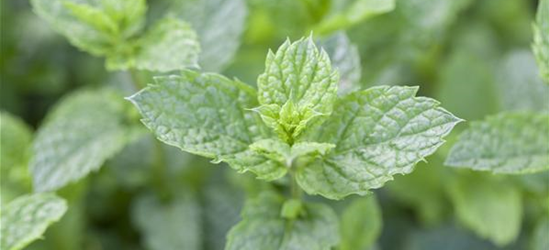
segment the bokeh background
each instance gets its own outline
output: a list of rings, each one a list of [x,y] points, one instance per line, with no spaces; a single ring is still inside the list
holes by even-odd
[[[378,85],[420,85],[419,95],[432,97],[440,101],[442,106],[467,122],[459,124],[447,138],[448,142],[410,175],[397,177],[375,193],[378,205],[373,216],[377,218],[373,223],[380,226],[379,237],[371,249],[396,250],[531,249],[549,239],[549,225],[546,221],[549,214],[549,172],[523,175],[501,175],[444,166],[444,161],[457,137],[471,123],[502,112],[547,112],[549,105],[549,87],[541,80],[531,47],[537,0],[397,0],[395,9],[384,13],[374,13],[350,24],[328,25],[326,19],[352,14],[337,11],[337,5],[348,1],[326,0],[209,0],[210,5],[192,1],[149,0],[148,23],[169,12],[190,22],[200,36],[212,39],[201,40],[204,53],[202,70],[219,72],[252,85],[263,70],[267,50],[274,50],[287,38],[294,40],[311,34],[332,54],[332,60],[342,60],[351,65],[341,68],[343,81],[357,81],[362,88]],[[146,133],[135,140],[88,177],[60,190],[58,194],[69,201],[69,212],[47,231],[44,239],[31,244],[27,249],[172,249],[150,247],[161,242],[182,242],[179,249],[185,249],[186,244],[198,244],[201,249],[223,249],[226,231],[238,221],[245,195],[259,192],[262,183],[247,175],[238,175],[223,165],[213,165],[206,159],[189,155],[167,145],[157,149],[153,135]],[[19,118],[32,131],[39,129],[50,109],[64,97],[82,89],[96,89],[106,86],[118,89],[128,96],[136,91],[128,71],[106,71],[103,59],[78,50],[35,14],[27,0],[1,0],[1,110]],[[22,194],[32,191],[32,181],[25,167],[13,170],[2,165],[1,186],[3,204]],[[163,172],[154,174],[155,150],[162,150],[165,157]],[[309,197],[330,204],[340,212],[354,197],[338,202]],[[155,72],[138,72],[141,81],[150,82]],[[221,30],[232,35],[222,38],[216,37]],[[226,11],[224,15],[214,15],[217,8]],[[167,197],[157,197],[159,188]],[[166,226],[166,220],[174,222]]]

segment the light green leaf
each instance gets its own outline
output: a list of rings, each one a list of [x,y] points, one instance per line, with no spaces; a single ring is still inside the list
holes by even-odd
[[[382,222],[381,211],[374,194],[369,196],[364,198],[359,198],[353,201],[343,212],[341,220],[341,239],[340,250],[358,250],[369,249],[375,242],[381,233]]]
[[[306,142],[301,142],[294,144],[291,146],[277,139],[265,139],[254,142],[250,145],[250,149],[261,155],[262,155],[272,160],[277,161],[288,168],[292,166],[294,161],[301,157],[313,157],[327,154],[335,145],[326,143]]]
[[[191,67],[198,68],[198,58],[200,50],[200,45],[197,36],[190,26],[186,23],[173,18],[165,18],[157,22],[141,39],[139,43],[140,49],[135,59],[135,65],[136,69],[166,72],[167,71],[178,70]]]
[[[540,0],[539,3],[536,17],[536,21],[533,26],[534,34],[534,41],[532,45],[532,48],[537,59],[541,75],[549,85],[549,0]]]
[[[467,227],[475,232],[479,236],[490,240],[500,246],[506,245],[514,241],[517,237],[520,231],[522,215],[522,206],[520,192],[509,182],[492,178],[487,176],[462,175],[449,185],[449,189],[450,197],[454,204],[458,219]]]
[[[0,144],[0,168],[2,171],[2,177],[4,178],[14,171],[19,171],[18,169],[26,168],[30,155],[30,147],[32,139],[32,133],[30,128],[20,119],[7,112],[1,111],[0,114],[0,120],[1,124],[0,129]]]
[[[35,11],[39,16],[47,21],[55,30],[64,36],[75,46],[96,56],[112,56],[112,54],[120,53],[121,47],[127,46],[126,41],[129,37],[134,35],[142,29],[145,18],[146,4],[144,0],[124,0],[108,1],[104,0],[100,1],[85,0],[81,1],[71,0],[32,0],[31,2]]]
[[[81,91],[70,95],[61,101],[57,106],[47,117],[45,122],[38,131],[33,146],[34,154],[30,164],[30,170],[33,177],[34,189],[39,192],[56,190],[71,182],[74,182],[84,177],[90,172],[98,170],[105,160],[109,158],[121,149],[131,137],[131,131],[125,123],[126,111],[129,107],[124,102],[121,96],[107,89],[98,91]]]
[[[174,197],[171,201],[164,203],[156,197],[152,195],[145,195],[138,198],[134,205],[132,213],[132,218],[137,227],[141,232],[144,238],[144,243],[148,250],[157,250],[182,249],[195,250],[202,249],[201,233],[202,227],[201,220],[200,207],[197,201],[190,195]]]
[[[322,47],[328,54],[334,68],[338,69],[340,77],[338,91],[340,95],[352,92],[360,88],[361,69],[360,56],[356,45],[352,44],[347,36],[344,32],[338,32],[324,39],[319,42],[319,47]]]
[[[190,71],[184,71],[181,75],[155,78],[156,84],[151,85],[129,98],[137,107],[143,117],[143,122],[162,141],[170,145],[178,147],[187,152],[215,159],[217,161],[226,161],[234,168],[242,172],[251,171],[266,179],[276,179],[285,174],[285,168],[281,168],[279,164],[249,150],[249,145],[262,138],[264,133],[269,133],[262,124],[260,119],[254,112],[245,110],[257,106],[255,90],[241,82],[230,80],[220,75],[207,73],[202,74]]]
[[[532,239],[530,247],[531,250],[544,250],[549,249],[549,238],[546,236],[549,235],[549,218],[545,217],[543,219],[539,220],[535,228]]]
[[[510,53],[506,56],[499,70],[498,87],[501,96],[500,101],[502,108],[509,111],[538,111],[549,110],[549,86],[543,83],[538,71],[534,56],[527,50],[518,50]]]
[[[319,24],[315,30],[323,34],[329,33],[335,30],[348,28],[365,20],[371,17],[392,11],[395,7],[395,0],[344,0],[340,1],[336,1],[332,2],[333,6],[327,18]]]
[[[472,122],[470,128],[461,134],[457,143],[453,146],[444,165],[455,167],[464,167],[476,170],[489,171],[496,173],[514,174],[538,172],[549,169],[549,120],[549,116],[545,114],[510,113],[510,114],[503,113],[499,115],[489,117],[484,121]]]
[[[90,27],[108,35],[115,35],[119,32],[118,27],[114,20],[110,18],[110,16],[101,9],[90,5],[67,1],[63,1],[63,6],[68,9],[70,13],[80,21],[85,24],[90,26]]]
[[[7,112],[0,111],[0,188],[2,191],[0,204],[4,204],[20,194],[28,191],[30,181],[28,171],[28,162],[30,158],[30,152],[32,140],[32,133],[30,128],[20,119]]]
[[[79,1],[71,0],[31,0],[31,3],[36,14],[48,22],[54,30],[66,37],[73,45],[80,49],[88,52],[94,55],[99,56],[105,55],[109,52],[111,45],[110,40],[110,35],[103,32],[95,28],[99,25],[100,20],[95,20],[91,26],[89,21],[94,21],[89,19],[83,21],[78,17],[83,17],[84,13],[77,15],[65,6],[72,4],[79,4],[89,6],[88,13],[88,17],[92,7],[98,8],[101,7],[90,0]]]
[[[240,44],[240,39],[245,27],[245,20],[248,12],[245,0],[194,0],[192,1],[173,1],[175,6],[171,7],[174,17],[180,18],[185,21],[189,22],[198,35],[202,52],[199,59],[199,63],[205,71],[218,72],[222,70],[231,60],[235,54]]]
[[[258,77],[258,98],[261,105],[268,107],[269,112],[264,113],[262,108],[258,109],[268,124],[277,131],[287,134],[281,138],[289,143],[298,136],[305,127],[306,123],[315,117],[330,114],[337,96],[338,72],[331,67],[330,60],[326,52],[317,49],[311,37],[301,39],[293,43],[288,40],[274,53],[270,51],[267,56],[265,72]],[[268,121],[274,119],[276,127]]]
[[[292,249],[321,250],[328,250],[337,245],[339,241],[338,225],[338,221],[337,217],[331,208],[322,204],[305,204],[300,215],[294,220],[289,220],[281,218],[281,211],[284,200],[283,198],[272,193],[263,193],[258,197],[246,203],[243,213],[243,220],[231,229],[227,237],[228,241],[225,249],[228,250],[288,250]]]
[[[22,249],[33,241],[42,237],[42,235],[46,230],[49,225],[59,220],[67,209],[67,205],[64,200],[52,194],[46,193],[39,193],[22,196],[6,205],[3,205],[1,209],[0,238],[0,244],[4,250],[15,250]]]
[[[310,140],[335,144],[336,148],[331,151],[329,155],[304,167],[297,168],[296,175],[298,183],[308,194],[319,194],[331,199],[339,199],[354,193],[364,195],[371,189],[379,188],[386,182],[393,179],[394,174],[409,174],[413,169],[415,164],[434,152],[438,147],[444,143],[443,137],[447,135],[457,123],[461,120],[439,106],[436,100],[424,97],[415,97],[418,87],[396,87],[381,86],[362,91],[353,93],[340,100],[336,105],[333,114],[320,129],[319,136]]]

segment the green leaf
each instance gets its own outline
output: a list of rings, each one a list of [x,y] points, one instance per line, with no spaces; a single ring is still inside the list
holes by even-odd
[[[109,158],[121,149],[130,139],[131,131],[125,123],[126,111],[128,107],[121,97],[117,94],[106,89],[98,91],[81,91],[70,95],[61,101],[53,111],[46,117],[46,121],[38,131],[33,146],[34,154],[30,164],[30,170],[33,177],[34,189],[39,192],[56,190],[71,182],[74,182],[84,177],[90,172],[98,170],[105,160]]]
[[[333,67],[339,71],[340,78],[339,82],[338,91],[340,95],[349,93],[359,89],[360,85],[361,71],[360,56],[356,45],[352,44],[347,36],[344,32],[338,32],[324,39],[319,42],[319,47],[322,47],[328,54],[331,60]]]
[[[47,21],[55,30],[67,38],[75,46],[96,56],[104,56],[119,52],[121,46],[125,46],[125,40],[140,31],[143,27],[146,8],[146,4],[144,0],[135,0],[98,1],[86,0],[82,1],[70,0],[32,0],[31,2],[35,11],[39,16]]]
[[[6,205],[3,205],[1,209],[0,238],[1,249],[12,250],[22,249],[33,241],[41,238],[49,225],[59,220],[67,209],[67,205],[64,200],[52,194],[46,193],[39,193],[22,196]]]
[[[500,103],[504,110],[511,111],[538,111],[549,110],[549,86],[543,83],[538,71],[534,56],[527,50],[518,50],[510,53],[505,57],[499,71],[498,86],[501,98]]]
[[[395,0],[343,0],[332,2],[333,6],[327,18],[318,25],[315,30],[316,30],[322,34],[326,34],[335,30],[348,28],[365,20],[371,17],[392,11],[395,7]]]
[[[330,207],[322,204],[305,203],[301,213],[295,220],[289,220],[281,218],[282,204],[285,202],[283,198],[272,193],[267,192],[254,199],[247,202],[243,212],[243,220],[234,227],[231,230],[227,236],[228,241],[225,250],[254,250],[258,249],[267,250],[283,250],[296,249],[319,250],[328,250],[337,245],[339,241],[338,224],[338,220],[336,215]]]
[[[250,145],[250,149],[272,160],[277,161],[288,168],[292,166],[294,161],[301,157],[314,157],[320,155],[326,155],[335,145],[326,143],[306,142],[300,142],[291,146],[277,139],[265,139],[254,142]]]
[[[30,155],[30,147],[32,139],[32,132],[28,125],[26,124],[20,119],[7,112],[1,111],[0,114],[0,119],[1,123],[0,130],[1,137],[0,138],[0,161],[0,168],[2,171],[2,176],[3,178],[11,173],[18,175],[20,175],[16,173],[11,172],[13,171],[19,172],[22,169],[26,168]],[[19,177],[15,179],[21,179]]]
[[[310,140],[335,144],[336,148],[331,151],[329,155],[306,166],[296,169],[297,180],[301,187],[309,194],[319,194],[330,199],[339,199],[354,193],[364,195],[371,189],[379,188],[386,182],[393,179],[394,174],[409,174],[413,169],[415,164],[434,152],[438,147],[444,143],[443,137],[447,135],[457,123],[461,120],[439,106],[436,100],[424,97],[415,97],[418,87],[396,87],[381,86],[353,93],[340,100],[336,104],[333,114],[320,129],[317,137]]]
[[[539,3],[536,17],[536,21],[533,26],[534,34],[534,40],[532,46],[535,55],[539,66],[541,75],[549,85],[549,0],[540,0]]]
[[[353,201],[343,212],[341,220],[341,240],[340,249],[343,250],[369,249],[375,242],[381,233],[382,222],[381,211],[374,194],[364,198],[359,198]]]
[[[450,195],[455,207],[458,219],[467,227],[475,232],[479,236],[490,240],[500,246],[506,245],[514,241],[517,237],[520,231],[522,216],[522,205],[520,192],[511,183],[488,176],[463,175],[451,182],[448,188]]]
[[[533,250],[544,250],[549,248],[549,240],[546,235],[549,235],[549,218],[545,217],[543,219],[539,220],[535,228],[532,239],[530,249]]]
[[[338,72],[331,67],[330,60],[326,52],[317,49],[311,37],[301,39],[293,43],[288,40],[274,53],[270,51],[267,56],[265,72],[258,77],[258,98],[261,105],[268,108],[268,113],[262,108],[258,109],[266,123],[278,132],[287,135],[282,137],[285,141],[290,142],[298,136],[312,118],[330,114],[337,96]]]
[[[103,18],[95,20],[88,18],[83,20],[79,19],[85,16],[89,17],[94,7],[99,9],[100,5],[95,4],[90,0],[80,1],[68,0],[31,0],[34,12],[51,25],[53,29],[64,36],[76,47],[82,50],[97,56],[105,55],[109,52],[111,45],[109,40],[111,36],[94,27],[102,26],[99,24]],[[80,10],[80,14],[75,14],[75,10],[72,11],[67,5],[75,4],[88,6],[87,10]]]
[[[549,169],[549,118],[548,114],[510,113],[505,113],[498,115],[489,117],[484,121],[472,122],[470,128],[461,134],[457,143],[453,146],[444,165],[455,167],[467,167],[475,170],[490,171],[494,173],[516,174],[537,172]]]
[[[263,138],[263,134],[268,132],[254,112],[245,110],[257,106],[256,93],[252,88],[238,81],[233,81],[217,74],[184,71],[181,75],[155,78],[156,84],[151,85],[129,98],[137,107],[143,117],[142,122],[162,141],[170,145],[178,147],[187,152],[215,159],[217,161],[226,161],[234,168],[242,172],[251,171],[268,180],[279,178],[284,175],[286,170],[277,163],[249,150],[249,145],[255,141]]]
[[[143,195],[134,203],[132,214],[132,218],[137,227],[141,232],[144,238],[144,245],[151,250],[180,249],[196,250],[202,249],[201,232],[202,228],[201,220],[200,207],[197,201],[190,195],[185,196],[181,195],[174,198],[170,201],[166,203],[161,202],[158,198],[152,195]]]
[[[171,9],[174,17],[178,17],[185,21],[189,22],[198,35],[202,52],[199,59],[199,63],[205,71],[218,72],[222,70],[231,60],[235,54],[240,44],[240,39],[244,31],[247,12],[246,2],[243,0],[194,0],[192,1],[173,1],[174,5]]]
[[[160,71],[163,72],[182,69],[191,67],[198,68],[198,58],[200,50],[200,45],[197,36],[190,26],[186,23],[173,18],[165,18],[157,22],[139,41],[140,49],[135,59],[135,68],[142,70]]]
[[[28,175],[28,162],[31,156],[32,134],[31,129],[20,119],[7,112],[0,111],[0,171],[0,188],[2,192],[0,204],[5,204],[16,196],[29,191],[30,183]]]

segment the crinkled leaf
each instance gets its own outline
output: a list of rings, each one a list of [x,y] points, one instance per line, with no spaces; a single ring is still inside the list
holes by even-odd
[[[344,32],[338,32],[333,35],[321,40],[318,47],[322,47],[328,54],[334,68],[338,69],[340,77],[338,89],[339,94],[345,94],[359,89],[360,85],[361,71],[360,56],[356,45],[352,44],[347,36]]]
[[[281,218],[281,211],[284,198],[271,193],[263,193],[258,197],[246,203],[242,216],[243,220],[233,227],[227,237],[228,241],[225,250],[254,250],[258,249],[267,250],[286,250],[295,249],[318,250],[328,250],[337,245],[339,241],[338,224],[338,218],[331,208],[322,204],[305,204],[300,215],[294,220],[289,220]]]
[[[314,157],[318,155],[324,155],[328,153],[335,145],[326,143],[306,142],[301,142],[294,144],[291,146],[279,140],[275,139],[265,139],[254,142],[250,145],[250,149],[272,160],[280,162],[282,166],[283,165],[290,168],[295,160],[301,157]]]
[[[545,114],[512,113],[508,114],[504,113],[499,115],[489,117],[483,121],[472,122],[470,127],[462,133],[457,143],[453,146],[445,163],[445,165],[456,167],[464,167],[476,170],[490,171],[497,173],[515,174],[536,172],[549,169],[549,120],[549,116]]]
[[[354,200],[343,212],[341,220],[341,239],[340,250],[346,250],[369,249],[374,243],[381,233],[382,221],[381,212],[375,196],[372,195],[367,197]]]
[[[425,97],[415,97],[418,87],[394,87],[380,86],[363,91],[352,93],[337,102],[333,115],[321,126],[318,138],[312,140],[335,144],[336,148],[326,157],[319,159],[305,167],[298,168],[296,176],[299,184],[308,194],[319,194],[331,199],[339,199],[354,193],[362,195],[366,194],[368,190],[381,187],[384,183],[392,179],[394,174],[407,174],[411,172],[415,164],[434,152],[438,147],[444,143],[443,137],[447,135],[457,123],[461,120],[439,106],[436,100]]]
[[[285,132],[290,139],[296,138],[305,127],[307,121],[317,116],[330,114],[337,95],[338,72],[331,67],[330,60],[326,52],[317,49],[311,37],[291,43],[288,39],[275,53],[269,52],[266,61],[265,72],[258,77],[258,95],[259,103],[264,106],[269,106],[269,113],[263,113],[261,109],[257,110],[265,117],[276,120],[277,127],[270,126],[277,130]]]
[[[395,7],[395,0],[343,0],[339,1],[333,1],[331,10],[326,19],[319,24],[316,30],[322,34],[330,33],[335,30],[347,28],[371,17],[392,11]]]
[[[534,32],[534,41],[532,47],[538,63],[541,75],[545,79],[546,83],[549,83],[549,0],[540,0],[539,3],[536,17],[536,21],[533,26]]]
[[[535,59],[529,50],[519,50],[509,53],[504,60],[499,70],[498,86],[501,97],[500,102],[503,109],[511,111],[534,111],[549,110],[549,86],[543,83],[543,80],[540,78]]]
[[[463,175],[459,177],[450,184],[449,189],[450,197],[454,204],[458,219],[467,227],[475,232],[479,236],[490,240],[500,246],[506,245],[514,241],[519,235],[522,217],[522,209],[521,196],[519,190],[510,183],[503,180],[499,180],[486,176]]]
[[[224,68],[231,60],[235,54],[240,44],[240,38],[244,31],[247,12],[246,2],[242,0],[194,0],[190,1],[174,1],[176,5],[171,8],[173,16],[189,22],[198,35],[202,52],[200,55],[199,62],[202,68],[206,71],[218,72]]]
[[[3,205],[1,209],[0,238],[0,244],[4,250],[13,250],[22,249],[33,241],[39,239],[46,230],[49,225],[59,220],[67,210],[67,205],[64,200],[50,193],[40,193],[22,196],[6,205]]]
[[[156,84],[151,85],[129,98],[137,107],[143,117],[143,122],[162,141],[170,145],[176,146],[187,152],[227,162],[234,168],[240,171],[251,171],[266,179],[276,179],[285,174],[285,168],[281,168],[279,164],[249,150],[249,145],[261,138],[263,133],[268,133],[256,113],[247,110],[257,105],[255,91],[244,83],[230,80],[220,75],[207,73],[202,74],[190,71],[184,71],[181,75],[155,78]]]
[[[105,160],[109,158],[121,149],[131,137],[131,132],[125,123],[126,111],[128,107],[120,95],[108,90],[83,91],[72,94],[61,101],[57,106],[47,117],[45,122],[38,131],[33,146],[33,157],[30,164],[30,170],[33,176],[34,190],[39,191],[47,191],[56,190],[71,182],[77,181],[91,172],[99,169]]]
[[[178,70],[191,67],[198,68],[198,58],[200,50],[200,45],[196,34],[192,28],[185,22],[172,18],[165,18],[157,22],[141,39],[139,44],[140,48],[135,58],[135,65],[136,69],[166,72],[167,71]]]
[[[144,243],[148,250],[186,249],[193,250],[202,249],[201,233],[202,227],[201,220],[200,207],[197,201],[189,194],[185,195],[180,195],[167,202],[163,202],[153,195],[144,195],[138,198],[133,206],[132,217],[133,221],[144,237]]]

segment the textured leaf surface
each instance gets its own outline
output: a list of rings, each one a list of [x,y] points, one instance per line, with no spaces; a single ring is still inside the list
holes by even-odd
[[[338,69],[340,77],[338,89],[338,94],[345,94],[359,89],[360,87],[361,70],[360,57],[357,47],[352,43],[344,32],[338,32],[320,41],[319,46],[323,48],[328,54],[331,60],[332,66],[337,69]]]
[[[536,17],[536,21],[534,25],[534,41],[532,47],[537,59],[541,75],[549,85],[549,0],[540,0],[539,3]]]
[[[328,250],[337,245],[339,241],[338,226],[338,221],[337,217],[330,207],[322,204],[305,204],[304,213],[294,220],[286,220],[280,217],[281,209],[284,199],[271,193],[263,193],[257,198],[248,202],[245,207],[243,213],[243,220],[231,229],[227,237],[229,239],[225,250],[254,250],[258,249],[269,250],[288,250],[292,249],[315,250]]]
[[[136,57],[135,62],[135,67],[142,70],[159,71],[164,72],[192,67],[197,68],[200,49],[200,45],[196,34],[189,24],[173,18],[167,18],[158,21],[144,36],[140,41],[140,49]]]
[[[0,242],[2,249],[13,250],[22,249],[33,241],[40,238],[49,225],[59,220],[67,209],[67,205],[64,200],[52,194],[46,193],[40,193],[22,196],[6,205],[1,207]]]
[[[341,220],[341,240],[340,249],[344,250],[369,249],[374,243],[381,233],[382,221],[381,212],[375,196],[371,195],[371,196],[355,199],[344,211]]]
[[[30,170],[33,176],[34,190],[39,191],[49,191],[58,189],[71,182],[77,181],[93,171],[99,169],[104,161],[120,150],[130,138],[130,132],[124,121],[127,107],[121,96],[111,91],[102,90],[100,91],[83,91],[72,94],[61,101],[55,109],[47,116],[46,121],[38,131],[33,146],[33,157],[30,164]]]
[[[214,74],[202,74],[185,70],[182,75],[156,78],[156,83],[129,98],[133,102],[144,117],[142,121],[162,141],[170,145],[176,146],[187,152],[228,162],[232,167],[240,171],[251,171],[266,179],[275,179],[281,177],[287,169],[280,167],[278,163],[269,160],[248,149],[254,141],[261,138],[263,133],[268,133],[257,114],[247,109],[257,106],[256,95],[253,89],[242,83],[230,80],[220,75]]]
[[[519,50],[510,53],[504,60],[499,70],[498,87],[501,98],[500,104],[504,110],[513,111],[536,111],[549,110],[549,86],[545,84],[541,78],[534,58],[530,51],[524,50]]]
[[[485,121],[473,122],[470,127],[462,133],[457,143],[453,146],[445,163],[445,165],[456,167],[465,167],[480,170],[491,171],[495,173],[517,174],[522,173],[536,172],[549,169],[549,120],[549,116],[545,114],[520,114],[503,114],[487,118]]]
[[[132,219],[141,232],[144,237],[144,243],[149,250],[173,250],[182,249],[195,250],[202,249],[201,234],[201,219],[199,203],[191,196],[179,196],[164,204],[153,195],[144,195],[139,198],[133,207]]]
[[[506,245],[512,242],[517,238],[520,231],[522,216],[522,210],[521,197],[519,191],[509,182],[493,179],[488,176],[461,176],[450,185],[449,189],[450,197],[454,204],[458,219],[467,227],[475,232],[479,236],[490,240],[500,246]]]
[[[291,43],[288,39],[275,53],[269,52],[266,61],[265,72],[258,77],[258,99],[262,107],[258,110],[267,124],[278,131],[284,141],[291,141],[298,136],[312,118],[322,115],[330,115],[337,95],[338,72],[332,69],[328,55],[324,50],[318,51],[311,37]]]
[[[297,169],[297,180],[301,187],[309,194],[320,194],[331,199],[340,199],[350,194],[366,194],[369,189],[379,188],[386,182],[392,179],[394,174],[406,174],[411,172],[415,164],[434,152],[444,142],[443,138],[461,120],[439,106],[436,100],[424,97],[416,97],[417,87],[393,87],[381,86],[358,92],[346,96],[337,103],[332,116],[321,126],[318,138],[312,140],[335,144],[336,148],[332,150],[328,156],[318,160],[305,167]]]
[[[190,23],[193,29],[197,32],[202,50],[199,60],[199,64],[205,71],[218,72],[222,70],[231,60],[235,54],[240,44],[240,39],[245,27],[245,21],[247,14],[247,9],[245,1],[241,0],[194,0],[190,1],[174,1],[176,5],[172,8],[174,16]]]

